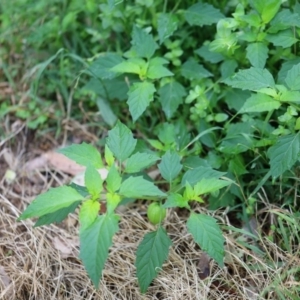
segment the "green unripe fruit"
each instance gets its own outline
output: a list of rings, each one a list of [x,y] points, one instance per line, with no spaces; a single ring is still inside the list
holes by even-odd
[[[154,225],[155,225],[163,221],[166,216],[166,209],[156,202],[153,202],[148,206],[147,213],[148,218],[150,222]]]

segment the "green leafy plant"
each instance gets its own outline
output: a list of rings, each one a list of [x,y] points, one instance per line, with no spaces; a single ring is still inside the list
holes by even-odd
[[[72,145],[59,151],[82,166],[86,166],[85,177],[85,188],[80,188],[74,184],[53,188],[37,197],[22,214],[19,219],[22,220],[33,217],[39,218],[35,226],[61,221],[79,206],[80,236],[80,256],[87,271],[97,288],[114,234],[118,231],[119,216],[114,211],[127,197],[139,200],[144,199],[152,201],[148,208],[148,215],[150,222],[157,226],[156,230],[146,234],[138,247],[136,260],[137,274],[141,290],[144,293],[158,272],[156,268],[161,268],[168,255],[169,248],[172,244],[171,240],[163,226],[163,220],[166,215],[166,209],[173,207],[184,207],[192,211],[187,223],[188,230],[195,240],[219,265],[223,267],[224,239],[215,219],[209,216],[193,212],[189,205],[191,201],[203,202],[202,197],[230,185],[231,181],[220,177],[224,174],[213,169],[200,167],[183,171],[180,154],[173,151],[167,151],[161,158],[154,152],[142,152],[136,151],[137,143],[131,132],[124,124],[117,122],[116,126],[109,132],[106,141],[105,158],[108,174],[106,179],[102,180],[97,169],[104,167],[100,153],[89,144]],[[159,162],[158,168],[167,188],[164,192],[153,182],[146,178],[146,174],[143,170]],[[100,214],[101,201],[105,201],[107,206],[107,213]]]
[[[209,206],[212,210],[227,207],[240,222],[248,219],[264,206],[254,195],[263,187],[266,195],[276,205],[287,205],[292,212],[297,209],[290,191],[299,177],[300,130],[300,76],[299,42],[300,30],[300,5],[294,1],[269,0],[213,1],[172,1],[141,0],[121,2],[111,1],[100,5],[102,28],[99,32],[95,29],[89,31],[96,40],[111,41],[106,49],[95,46],[93,57],[87,60],[88,65],[82,72],[81,79],[84,83],[81,92],[96,104],[105,123],[111,128],[105,141],[104,162],[96,149],[87,144],[73,145],[60,151],[86,168],[84,189],[74,185],[55,188],[40,196],[30,205],[20,218],[38,217],[37,226],[62,220],[79,206],[81,258],[93,282],[97,287],[113,236],[118,230],[118,217],[114,209],[129,199],[149,200],[148,218],[156,227],[155,231],[146,234],[138,248],[136,261],[137,273],[141,291],[145,292],[166,259],[171,242],[163,223],[168,210],[174,208],[188,209],[187,229],[194,239],[219,265],[223,266],[224,239],[215,219],[205,214],[197,213],[190,201]],[[155,166],[160,170],[160,180],[154,183],[147,175],[146,169]],[[108,168],[108,176],[103,181],[96,170],[102,167]],[[107,201],[107,212],[99,215],[101,201]],[[289,239],[285,231],[281,230],[286,236],[282,247],[287,247]],[[136,141],[132,132],[144,138]]]

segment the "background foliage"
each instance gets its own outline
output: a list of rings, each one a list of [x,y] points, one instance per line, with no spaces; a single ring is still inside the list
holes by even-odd
[[[192,198],[213,210],[226,208],[233,223],[246,222],[267,206],[256,195],[262,187],[270,204],[279,206],[291,212],[294,219],[299,221],[297,188],[298,184],[300,140],[300,80],[299,38],[300,30],[300,4],[296,1],[269,0],[265,1],[248,0],[216,1],[163,1],[149,0],[96,2],[91,0],[39,1],[16,0],[1,6],[1,55],[2,75],[18,93],[22,88],[18,82],[23,82],[28,88],[26,101],[13,104],[6,99],[1,100],[0,117],[10,113],[24,120],[29,128],[41,130],[53,126],[57,132],[66,117],[81,119],[81,105],[86,111],[97,112],[102,116],[98,127],[111,129],[105,144],[121,164],[128,158],[124,172],[135,174],[161,160],[158,165],[164,184],[161,188],[170,192],[163,207],[188,207],[183,199]],[[129,178],[111,192],[119,190],[127,197],[150,196],[137,193],[131,189]],[[196,222],[206,222],[191,214],[187,224],[189,230],[200,244],[205,244],[195,228]],[[103,217],[95,223],[100,229],[103,224],[111,229],[108,239],[116,232],[116,220]],[[141,138],[133,145],[132,138],[126,139],[129,129]],[[173,193],[172,187],[182,184],[186,190],[180,194]],[[275,241],[285,250],[291,251],[284,238]],[[201,185],[203,174],[215,180]],[[232,184],[224,184],[217,181],[224,175]],[[49,208],[38,215],[30,214],[23,216],[42,216],[53,211]],[[77,197],[65,201],[75,210],[73,201],[81,200]],[[160,237],[167,234],[160,226],[156,234]],[[92,184],[87,190],[99,193]],[[141,167],[138,162],[145,159],[148,163]],[[136,183],[142,183],[142,177],[135,177]],[[155,238],[148,235],[142,243]],[[117,120],[127,125],[126,130],[119,124]],[[151,281],[143,285],[143,292]],[[94,283],[99,279],[97,270]],[[25,76],[21,78],[22,71],[26,70]],[[16,33],[22,38],[15,40]],[[23,63],[20,69],[20,57]],[[98,143],[104,145],[104,139]]]

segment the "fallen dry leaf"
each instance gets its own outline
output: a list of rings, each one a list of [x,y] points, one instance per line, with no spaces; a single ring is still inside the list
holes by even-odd
[[[5,271],[4,267],[2,266],[0,266],[0,279],[2,283],[5,288],[8,287],[11,282],[11,279],[10,279]]]
[[[66,239],[62,240],[62,239],[58,237],[54,237],[53,241],[52,242],[55,249],[59,250],[60,253],[62,258],[67,258],[71,256],[74,256],[73,251],[74,248],[79,246],[79,240],[74,238],[75,239]]]
[[[81,172],[85,171],[85,167],[78,164],[64,155],[57,152],[51,151],[48,152],[44,154],[44,155],[53,168],[74,176]]]
[[[54,151],[48,151],[40,156],[29,161],[25,164],[25,171],[29,172],[34,170],[41,169],[47,166],[52,169],[58,170],[60,171],[74,176],[81,172],[85,171],[85,167],[78,164],[74,161],[61,154]]]

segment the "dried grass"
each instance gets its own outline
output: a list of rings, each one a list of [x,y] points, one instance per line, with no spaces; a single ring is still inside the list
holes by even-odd
[[[0,299],[39,300],[114,299],[165,299],[209,299],[213,300],[232,299],[282,299],[276,289],[281,290],[284,296],[286,290],[291,291],[300,284],[295,281],[295,272],[289,272],[293,268],[299,267],[299,260],[284,252],[266,238],[261,238],[258,246],[265,255],[261,256],[238,242],[239,237],[235,231],[225,233],[227,249],[225,269],[219,269],[215,263],[211,261],[211,276],[200,281],[197,265],[202,252],[187,232],[185,225],[186,217],[182,211],[170,210],[164,224],[173,242],[167,262],[144,296],[139,291],[134,264],[136,250],[145,233],[153,229],[145,218],[146,206],[142,203],[137,203],[121,213],[120,231],[115,237],[103,274],[99,289],[95,290],[78,257],[79,248],[73,245],[73,253],[66,258],[54,247],[53,242],[57,237],[64,241],[75,239],[78,234],[77,215],[71,215],[62,224],[46,226],[41,228],[34,228],[31,220],[17,223],[16,219],[34,197],[51,186],[57,186],[70,180],[67,176],[48,170],[42,173],[22,174],[22,166],[31,156],[27,146],[23,131],[21,130],[13,137],[14,143],[7,139],[3,144],[0,155]],[[14,170],[17,176],[13,183],[7,183],[3,175],[8,168]],[[230,225],[227,217],[221,211],[214,214],[223,224]],[[10,163],[3,153],[13,153],[13,158]],[[295,255],[299,254],[299,247],[295,251]],[[291,299],[287,295],[285,299]]]

